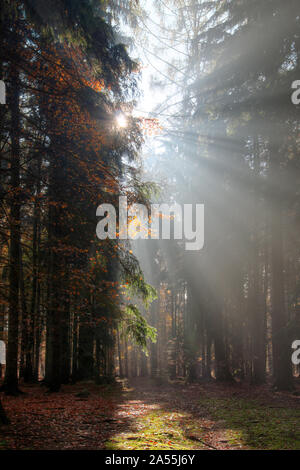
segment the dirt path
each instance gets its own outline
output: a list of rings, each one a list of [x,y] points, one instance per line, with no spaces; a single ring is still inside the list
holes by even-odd
[[[116,416],[121,420],[127,418],[127,428],[113,436],[106,445],[109,449],[133,449],[137,450],[148,449],[181,449],[222,450],[245,449],[300,449],[300,400],[299,395],[272,392],[269,387],[254,387],[247,385],[228,385],[212,383],[201,385],[187,385],[178,383],[173,385],[155,386],[151,380],[136,379],[125,389],[122,403],[116,408]]]
[[[186,385],[182,383],[158,385],[148,380],[138,379],[129,383],[124,383],[114,386],[98,386],[88,383],[71,386],[64,386],[61,392],[56,394],[47,394],[42,386],[22,387],[26,394],[19,397],[3,397],[3,403],[11,420],[11,426],[0,428],[0,449],[124,449],[131,450],[148,449],[171,450],[264,448],[271,449],[300,449],[300,397],[292,394],[274,393],[267,387],[229,386],[212,383],[200,385]]]
[[[215,449],[218,436],[223,439],[223,433],[214,429],[216,423],[204,416],[198,403],[198,397],[192,387],[155,386],[151,381],[136,380],[131,382],[124,390],[124,401],[116,408],[116,416],[121,420],[127,418],[127,425],[125,429],[113,437],[106,446],[111,449],[137,450],[150,449],[172,449],[176,450],[191,449]]]

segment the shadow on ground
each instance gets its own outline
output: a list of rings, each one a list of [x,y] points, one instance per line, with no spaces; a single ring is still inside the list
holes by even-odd
[[[108,449],[132,449],[136,450],[149,449],[300,449],[300,398],[290,393],[272,392],[269,386],[257,387],[236,384],[230,385],[211,383],[200,385],[187,385],[176,382],[172,384],[156,385],[154,381],[142,379],[132,380],[123,393],[123,399],[116,411],[116,416],[121,420],[125,418],[131,422],[130,426],[112,437],[106,445]]]
[[[96,385],[92,383],[86,383],[64,386],[60,392],[55,394],[47,394],[44,387],[38,385],[22,387],[26,394],[18,397],[3,397],[3,404],[11,420],[11,426],[0,426],[0,449],[34,449],[38,450],[73,449],[153,450],[234,449],[300,449],[300,397],[289,393],[273,392],[269,386],[257,387],[237,384],[230,385],[211,383],[187,385],[180,381],[158,385],[155,381],[142,378],[129,381],[121,381],[114,385]]]

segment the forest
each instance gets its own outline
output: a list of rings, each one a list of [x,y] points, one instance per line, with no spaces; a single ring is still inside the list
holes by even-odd
[[[0,14],[0,450],[169,450],[247,450],[300,450],[300,3],[296,0],[46,0],[1,0]]]

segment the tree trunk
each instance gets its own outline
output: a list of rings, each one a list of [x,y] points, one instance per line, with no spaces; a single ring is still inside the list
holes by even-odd
[[[271,193],[271,256],[272,278],[272,307],[271,311],[272,315],[272,335],[273,357],[273,367],[275,382],[275,386],[280,390],[289,390],[293,388],[292,371],[292,366],[290,354],[291,348],[286,333],[286,320],[284,288],[283,242],[282,223],[282,212],[283,214],[281,187],[281,175],[279,163],[279,150],[273,146],[273,153],[271,156],[270,166],[272,187],[275,188]]]
[[[19,106],[20,94],[19,72],[14,64],[11,64],[11,95],[10,99],[11,121],[11,191],[10,214],[10,222],[11,226],[10,231],[9,268],[9,303],[8,326],[8,336],[5,379],[3,387],[7,394],[18,394],[18,338],[19,316],[19,297],[20,275],[20,210],[21,206],[20,193],[20,110]],[[17,37],[15,41],[17,44]]]
[[[265,321],[261,300],[262,297],[260,277],[259,238],[260,216],[260,206],[261,202],[259,196],[260,192],[259,177],[259,139],[255,136],[253,147],[254,171],[253,198],[253,222],[251,254],[250,269],[252,279],[251,292],[249,296],[250,304],[250,312],[252,327],[252,361],[253,365],[252,380],[254,384],[261,384],[265,382],[265,356],[264,351],[265,339],[264,335],[265,331],[264,325]]]
[[[62,307],[61,330],[61,383],[65,384],[69,383],[70,379],[71,369],[71,361],[70,332],[70,298],[68,290],[69,284],[69,278],[67,273],[65,279],[65,289],[64,296],[62,300]]]
[[[121,346],[120,338],[119,329],[117,329],[117,345],[118,351],[119,369],[119,375],[121,379],[124,376],[123,367],[122,355]]]
[[[39,257],[38,249],[39,251],[40,233],[40,209],[39,205],[41,169],[41,157],[38,155],[37,168],[37,179],[36,196],[34,204],[33,223],[32,257],[32,265],[33,269],[32,274],[32,290],[31,294],[30,317],[28,328],[28,342],[26,352],[26,364],[24,374],[24,382],[32,382],[35,380],[34,373],[34,359],[35,329],[40,327],[37,323],[37,291],[38,279]]]

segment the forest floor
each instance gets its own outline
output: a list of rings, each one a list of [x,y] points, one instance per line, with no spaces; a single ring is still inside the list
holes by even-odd
[[[2,396],[3,405],[11,421],[10,426],[0,426],[0,449],[26,449],[30,450],[69,449],[155,450],[236,449],[300,449],[300,389],[293,393],[274,392],[267,386],[256,387],[245,384],[228,385],[211,382],[203,384],[187,385],[180,381],[162,385],[146,379],[136,379],[129,382],[123,381],[113,385],[99,386],[89,383],[63,386],[61,392],[54,394],[46,393],[45,388],[39,385],[21,387],[25,394],[18,397]]]

